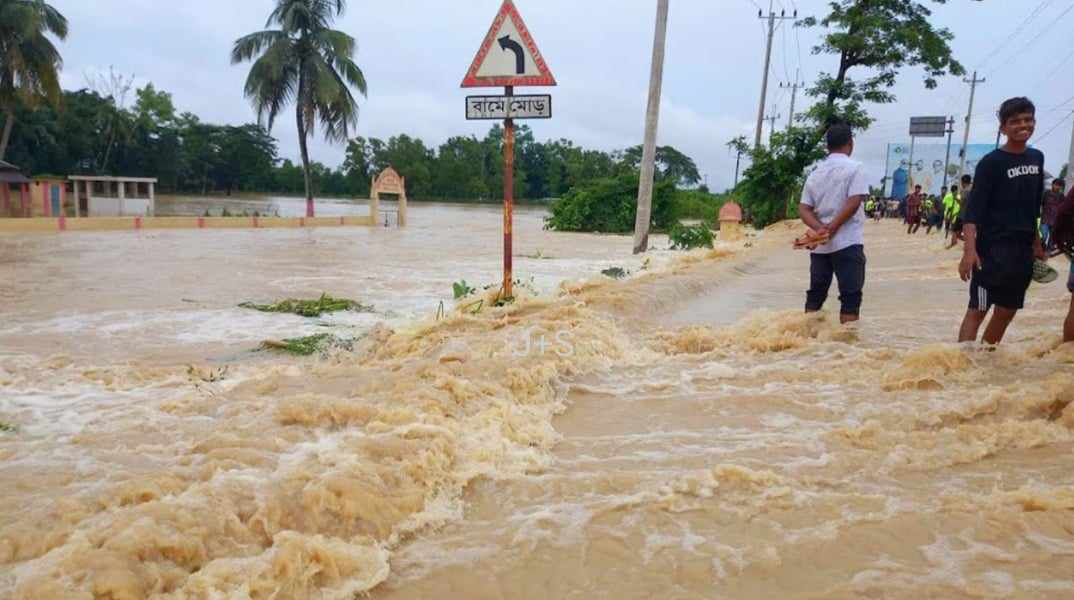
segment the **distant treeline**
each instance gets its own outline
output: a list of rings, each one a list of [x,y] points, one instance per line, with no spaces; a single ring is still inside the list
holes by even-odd
[[[148,85],[135,91],[133,105],[125,106],[126,89],[114,80],[111,93],[85,89],[65,92],[59,106],[17,107],[16,115],[19,126],[14,129],[6,160],[30,174],[107,174],[158,177],[160,191],[198,194],[248,192],[303,194],[302,166],[279,158],[278,142],[258,124],[235,126],[206,123],[190,112],[177,113],[170,94]],[[503,129],[495,124],[483,138],[456,135],[434,149],[415,137],[400,134],[386,140],[358,137],[349,142],[344,163],[335,169],[316,162],[312,164],[314,191],[321,195],[367,197],[372,176],[390,165],[406,177],[408,195],[414,199],[451,199],[494,200],[503,196]],[[527,126],[517,128],[515,190],[517,198],[535,200],[565,196],[572,188],[601,179],[614,178],[636,172],[641,158],[640,146],[614,152],[584,149],[565,139],[538,143]],[[694,161],[672,147],[659,148],[657,178],[678,187],[695,187],[701,179]]]

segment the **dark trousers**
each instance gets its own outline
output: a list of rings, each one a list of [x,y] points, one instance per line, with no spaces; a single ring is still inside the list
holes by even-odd
[[[837,279],[840,293],[841,315],[859,315],[862,302],[866,268],[866,258],[863,245],[855,245],[830,254],[811,253],[810,288],[807,292],[806,311],[820,311],[827,299],[833,276]]]

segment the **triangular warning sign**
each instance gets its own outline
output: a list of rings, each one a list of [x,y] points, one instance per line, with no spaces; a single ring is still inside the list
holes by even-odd
[[[556,82],[512,0],[505,0],[462,83],[462,88],[479,87],[532,86],[555,86]]]

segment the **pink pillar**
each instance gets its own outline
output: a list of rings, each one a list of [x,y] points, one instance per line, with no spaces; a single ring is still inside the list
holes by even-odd
[[[60,213],[59,217],[65,217],[66,215],[65,207],[66,203],[66,186],[63,182],[60,185]]]
[[[44,184],[40,184],[42,189],[42,198],[43,216],[47,217],[50,216],[54,216],[56,215],[51,215],[49,199],[51,187],[51,184],[46,183]]]
[[[1,216],[8,217],[10,216],[10,187],[8,183],[4,182],[0,182],[0,200],[3,211]]]
[[[20,189],[20,198],[24,218],[32,215],[32,212],[30,204],[30,193],[28,184],[23,184]]]

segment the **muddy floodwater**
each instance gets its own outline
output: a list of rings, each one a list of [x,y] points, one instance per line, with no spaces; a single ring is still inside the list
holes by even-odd
[[[992,352],[952,343],[968,297],[955,273],[958,251],[943,251],[940,237],[908,237],[894,222],[867,225],[868,277],[862,323],[844,329],[829,315],[801,315],[809,256],[789,249],[797,227],[778,225],[747,240],[687,254],[659,249],[646,258],[630,256],[630,238],[545,232],[542,208],[517,211],[515,268],[521,297],[511,306],[494,307],[501,257],[501,215],[495,207],[412,204],[408,228],[152,231],[0,236],[0,422],[18,427],[0,438],[0,599],[68,599],[511,598],[1074,598],[1074,346],[1060,344],[1061,323],[1071,299],[1061,281],[1035,287],[1002,348]],[[241,309],[239,302],[318,297],[323,292],[373,305],[372,312],[343,312],[312,319]],[[257,350],[262,342],[325,332],[347,340],[349,346],[304,359]],[[457,307],[451,285],[463,279],[477,291]],[[600,275],[613,266],[629,273],[622,281]]]

